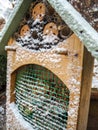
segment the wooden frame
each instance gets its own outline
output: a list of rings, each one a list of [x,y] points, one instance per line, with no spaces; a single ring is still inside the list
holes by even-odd
[[[8,52],[8,70],[7,74],[8,78],[7,85],[7,93],[9,96],[8,95],[7,100],[8,110],[7,108],[8,113],[10,113],[9,104],[13,102],[14,100],[14,93],[13,95],[14,90],[14,86],[13,82],[15,82],[15,76],[16,78],[15,72],[18,68],[24,65],[31,64],[36,63],[34,64],[42,65],[53,71],[58,76],[68,87],[71,92],[77,90],[78,88],[78,91],[76,95],[73,94],[75,93],[71,93],[71,95],[70,99],[73,100],[74,96],[78,96],[78,100],[76,104],[74,103],[70,103],[70,108],[74,109],[75,115],[73,112],[72,114],[77,117],[72,117],[72,119],[69,111],[70,118],[69,116],[68,121],[68,128],[66,129],[70,130],[70,128],[73,130],[82,130],[80,129],[86,130],[89,107],[91,88],[92,71],[93,65],[93,59],[89,52],[83,46],[80,40],[78,39],[80,38],[91,53],[96,57],[98,57],[97,54],[97,45],[98,41],[97,34],[87,22],[81,17],[79,13],[75,11],[73,7],[65,0],[64,2],[66,3],[65,5],[61,4],[61,1],[63,4],[63,0],[54,1],[52,0],[48,0],[49,2],[55,9],[60,15],[62,18],[75,33],[77,34],[78,38],[74,35],[68,38],[66,42],[62,44],[64,45],[59,46],[60,48],[64,47],[68,49],[67,51],[60,51],[54,50],[53,52],[45,53],[39,53],[35,54],[18,46],[15,42],[11,44],[6,48]],[[7,31],[8,32],[4,33],[4,37],[0,40],[4,48],[4,46],[7,42],[11,34],[12,32],[13,34],[18,25],[24,13],[24,11],[26,12],[27,8],[26,9],[25,10],[26,2],[24,7],[22,2],[22,8],[20,8],[14,17],[11,23],[12,27],[8,25]],[[54,68],[52,66],[52,62],[47,59],[50,58],[45,56],[49,56],[47,55],[51,56],[55,54],[56,51],[61,58],[61,62],[59,66],[57,67],[58,63],[58,62],[53,64]],[[80,66],[81,70],[80,71],[79,77],[75,75],[77,69],[72,69],[68,70],[66,69],[71,62],[76,67]],[[74,82],[70,83],[70,78],[74,78],[78,80],[79,81],[81,85],[77,85],[75,86]],[[10,27],[12,28],[14,25],[15,20],[19,17],[18,21],[13,30],[10,30]],[[66,4],[68,5],[68,7],[62,9],[62,5],[64,8]],[[76,108],[76,112],[74,108],[76,106],[77,106],[81,109]],[[18,16],[19,12],[20,11],[22,15]],[[72,125],[71,123],[73,119],[74,124]],[[31,0],[29,4],[27,1],[28,7],[31,2]],[[58,68],[62,70],[60,71],[62,72],[58,71]],[[73,20],[74,24],[71,22],[69,22]],[[91,32],[89,34],[89,30],[90,28]],[[80,105],[79,102],[79,97],[80,99]],[[72,9],[74,11],[69,11]],[[91,45],[94,43],[93,47]],[[7,121],[8,123],[12,121]],[[16,124],[15,128],[18,125]],[[65,58],[66,56],[66,60],[65,62]],[[79,63],[77,61],[78,59]],[[68,16],[70,17],[65,17]],[[96,35],[96,40],[95,38]],[[68,44],[65,43],[67,42]],[[69,56],[70,58],[67,57]],[[45,58],[43,59],[44,56]],[[62,66],[64,67],[59,67]],[[83,66],[83,71],[82,69]],[[73,87],[74,89],[71,88]]]
[[[41,65],[47,68],[53,72],[53,73],[59,77],[68,88],[70,92],[70,98],[68,114],[68,119],[67,130],[74,129],[72,130],[76,130],[78,117],[79,103],[80,96],[81,80],[82,70],[83,52],[83,46],[79,39],[73,34],[73,35],[68,38],[65,42],[57,46],[60,48],[67,49],[67,56],[64,51],[64,53],[57,53],[56,49],[47,52],[31,52],[28,50],[22,49],[24,48],[19,46],[14,42],[13,44],[6,48],[8,51],[8,75],[7,90],[7,94],[9,95],[7,98],[7,105],[8,103],[7,113],[9,113],[9,111],[12,111],[9,106],[15,99],[14,98],[14,92],[15,82],[16,70],[24,65],[33,64]],[[12,124],[13,128],[16,128],[17,124],[17,122],[15,126],[13,126],[13,121]],[[58,61],[55,62],[51,59],[54,58]],[[9,114],[7,114],[7,119],[9,118]],[[7,124],[9,124],[9,120],[7,120]],[[57,57],[55,57],[56,54]],[[13,120],[15,121],[14,118]],[[16,51],[15,49],[16,47]],[[54,57],[53,56],[54,54]]]

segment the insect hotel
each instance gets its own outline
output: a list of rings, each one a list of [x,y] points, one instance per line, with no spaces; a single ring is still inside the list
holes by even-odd
[[[89,42],[89,38],[91,34],[86,34],[87,30],[82,30],[81,22],[79,26],[76,31],[74,24],[75,20],[78,22],[72,14],[75,11],[69,3],[65,0],[65,5],[63,5],[73,9],[69,14],[69,17],[64,20],[66,15],[68,17],[67,10],[65,13],[65,15],[60,11],[61,9],[61,2],[51,1],[34,0],[36,1],[29,2],[29,10],[24,9],[24,11],[21,22],[18,25],[16,31],[12,35],[9,41],[7,46],[5,48],[7,52],[7,113],[6,111],[7,117],[7,130],[82,130],[86,130],[88,111],[89,107],[90,91],[93,63],[93,58],[83,45],[82,42],[87,43]],[[88,27],[92,29],[88,23],[82,18]],[[80,15],[76,11],[76,15],[81,19]],[[88,36],[87,42],[84,40]],[[66,10],[68,9],[69,8],[62,8]],[[54,6],[59,4],[59,10],[58,6]],[[70,20],[71,22],[67,21]]]

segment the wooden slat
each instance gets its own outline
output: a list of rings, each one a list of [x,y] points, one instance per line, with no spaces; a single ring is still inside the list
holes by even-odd
[[[82,76],[81,87],[81,91],[80,106],[78,120],[77,130],[86,130],[87,126],[88,116],[89,109],[90,99],[91,92],[92,76],[94,61],[94,59],[91,55],[87,50],[88,49],[84,48],[83,61],[83,69]]]

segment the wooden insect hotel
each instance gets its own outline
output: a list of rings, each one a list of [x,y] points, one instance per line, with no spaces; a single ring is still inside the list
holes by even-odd
[[[92,67],[92,60],[87,61],[86,57],[91,58],[90,54],[87,51],[80,40],[68,26],[55,11],[47,1],[36,0],[33,2],[31,2],[29,9],[15,32],[10,39],[5,49],[7,50],[7,59],[8,63],[7,70],[7,124],[7,130],[82,130],[79,125],[83,124],[82,122],[85,117],[87,111],[88,113],[88,107],[86,110],[86,103],[88,106],[88,101],[87,99],[84,104],[83,98],[88,98],[84,96],[86,95],[83,89],[88,89],[85,91],[91,91],[87,88],[90,84],[91,71],[87,70],[87,68]],[[86,81],[85,78],[87,76],[89,77]],[[80,118],[83,113],[83,119]],[[89,66],[87,62],[91,62]],[[84,65],[85,64],[88,66],[84,67]]]

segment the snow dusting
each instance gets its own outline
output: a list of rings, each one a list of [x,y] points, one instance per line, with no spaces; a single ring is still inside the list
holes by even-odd
[[[36,129],[32,127],[34,126],[32,126],[26,121],[24,119],[21,114],[20,114],[18,109],[16,105],[14,104],[16,103],[11,103],[9,106],[9,110],[10,108],[12,112],[15,116],[15,119],[19,121],[19,124],[16,125],[21,125],[20,124],[25,128],[23,129],[30,130],[34,130]],[[18,127],[15,129],[20,130],[18,129],[16,129],[19,128],[19,126],[16,126]]]
[[[66,24],[59,16],[49,4],[46,0],[43,4],[43,1],[39,3],[37,3],[37,0],[36,0],[33,5],[33,8],[31,5],[30,9],[32,7],[30,14],[28,14],[28,20],[25,16],[19,27],[19,29],[14,35],[16,41],[18,45],[19,45],[25,48],[26,49],[34,51],[39,51],[48,50],[53,48],[59,43],[63,41],[69,37],[72,33],[72,32],[68,26]],[[51,15],[50,13],[52,9],[53,13]],[[38,7],[39,9],[41,11],[38,11]],[[36,17],[35,15],[36,13]]]

